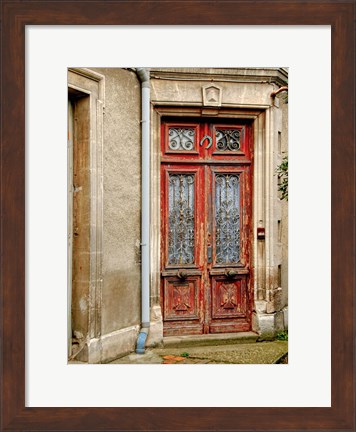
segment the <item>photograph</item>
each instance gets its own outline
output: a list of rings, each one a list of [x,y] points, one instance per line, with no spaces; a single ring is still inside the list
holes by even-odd
[[[67,314],[68,364],[288,364],[288,67],[193,68],[151,67],[68,67],[67,210],[68,221]]]
[[[219,0],[109,0],[1,0],[1,18],[1,260],[0,301],[1,316],[0,431],[185,431],[260,432],[301,431],[356,432],[355,329],[355,196],[355,0]]]

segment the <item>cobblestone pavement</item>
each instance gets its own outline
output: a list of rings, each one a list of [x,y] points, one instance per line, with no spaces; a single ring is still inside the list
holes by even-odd
[[[288,354],[288,341],[273,341],[271,342],[261,342],[242,344],[244,343],[235,344],[208,346],[200,346],[173,348],[161,348],[147,349],[145,354],[139,354],[133,353],[118,359],[111,362],[113,364],[273,364],[278,362]]]

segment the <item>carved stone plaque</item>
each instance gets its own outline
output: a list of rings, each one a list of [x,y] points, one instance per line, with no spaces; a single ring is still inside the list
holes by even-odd
[[[209,85],[205,86],[202,88],[203,94],[203,105],[206,106],[221,106],[222,96],[222,88],[214,84]]]

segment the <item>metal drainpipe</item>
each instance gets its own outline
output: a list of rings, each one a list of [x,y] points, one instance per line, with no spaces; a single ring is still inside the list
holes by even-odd
[[[150,83],[149,70],[146,68],[137,68],[136,72],[141,82],[141,96],[142,118],[141,122],[142,130],[141,144],[142,150],[142,184],[141,234],[141,279],[142,289],[141,320],[141,329],[138,336],[136,348],[136,353],[140,354],[144,354],[145,350],[145,343],[148,336],[150,324],[150,288],[149,284],[150,272],[150,246],[149,242],[150,212],[149,204],[150,200],[149,194],[150,190],[149,180],[150,176]]]

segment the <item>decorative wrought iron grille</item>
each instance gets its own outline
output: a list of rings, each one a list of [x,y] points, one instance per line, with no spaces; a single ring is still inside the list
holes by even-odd
[[[235,174],[217,174],[215,177],[215,231],[216,261],[217,264],[231,264],[238,263],[240,258],[240,188],[239,175]]]
[[[168,248],[168,264],[194,264],[194,200],[195,178],[193,174],[169,174],[169,205]]]
[[[169,141],[168,143],[169,149],[177,151],[187,151],[194,150],[195,134],[195,128],[169,128]]]
[[[240,130],[234,129],[220,129],[216,131],[216,147],[217,151],[236,151],[240,150]]]

